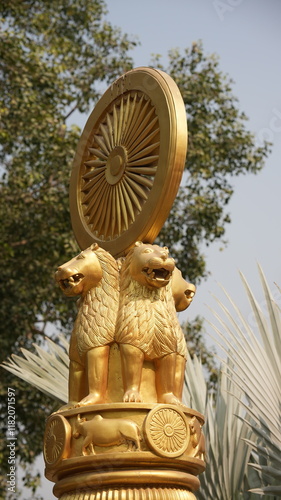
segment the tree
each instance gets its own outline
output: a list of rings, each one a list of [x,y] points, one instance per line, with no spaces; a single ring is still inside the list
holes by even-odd
[[[166,70],[178,84],[186,107],[189,135],[186,170],[180,190],[169,217],[158,238],[169,247],[171,252],[177,259],[179,268],[193,281],[198,282],[207,275],[206,261],[202,252],[202,244],[208,245],[223,238],[226,224],[231,223],[230,215],[225,211],[233,193],[232,178],[242,174],[259,172],[269,151],[269,144],[256,148],[253,135],[245,128],[246,116],[240,112],[237,100],[232,93],[232,81],[219,71],[218,58],[214,55],[206,56],[203,51],[202,42],[194,43],[190,49],[186,49],[183,55],[175,50],[169,52],[169,64]],[[159,65],[159,57],[154,63]]]
[[[58,330],[70,331],[75,311],[74,302],[65,300],[53,284],[53,273],[58,264],[65,262],[78,250],[71,231],[67,195],[71,162],[80,132],[78,128],[68,124],[68,119],[75,111],[87,112],[98,96],[101,81],[107,83],[132,67],[132,61],[127,52],[136,44],[105,20],[105,5],[103,0],[44,0],[14,0],[0,4],[2,22],[0,52],[1,110],[0,159],[3,176],[1,184],[0,211],[0,236],[2,243],[2,278],[0,307],[1,319],[1,351],[3,359],[23,347],[30,348],[33,341],[44,342],[44,336],[49,335],[56,339]],[[182,56],[176,52],[170,52],[170,64],[166,70],[177,82],[183,95],[188,115],[190,133],[186,185],[181,190],[170,218],[160,236],[178,259],[179,267],[193,280],[206,276],[206,266],[200,251],[200,244],[221,238],[229,218],[223,211],[233,193],[229,177],[242,173],[258,172],[269,148],[255,148],[251,134],[245,129],[244,120],[231,93],[231,85],[218,70],[218,60],[203,54],[202,46],[198,43]],[[54,409],[51,400],[41,396],[16,380],[12,382],[17,394],[18,455],[21,460],[30,461],[40,452],[44,418]],[[1,391],[1,420],[6,423],[7,379],[5,374]],[[5,449],[5,427],[2,436],[2,457]]]
[[[2,174],[0,210],[1,224],[0,230],[2,265],[1,306],[1,353],[2,359],[24,346],[29,347],[35,339],[44,339],[44,335],[49,332],[48,325],[53,324],[58,320],[69,331],[74,312],[74,303],[68,303],[61,297],[53,282],[53,274],[57,265],[69,259],[77,250],[71,230],[68,202],[68,187],[71,163],[80,133],[78,127],[69,126],[67,120],[74,111],[86,112],[99,95],[100,82],[107,84],[133,66],[128,52],[135,44],[118,30],[112,27],[105,17],[106,10],[103,0],[80,1],[76,0],[14,0],[1,3],[2,27],[0,33],[1,128],[0,133],[0,161]],[[25,461],[31,461],[41,451],[44,420],[54,407],[50,400],[16,380],[12,384],[16,390],[18,441],[17,457]],[[1,393],[1,421],[7,423],[7,394],[8,380],[4,372]],[[1,437],[1,452],[3,467],[8,464],[5,456],[8,450],[6,446],[5,425]]]

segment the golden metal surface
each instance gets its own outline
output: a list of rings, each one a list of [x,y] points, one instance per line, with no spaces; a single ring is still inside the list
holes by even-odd
[[[55,466],[59,464],[63,459],[69,456],[70,452],[71,427],[69,423],[63,416],[59,415],[52,415],[49,419],[45,430],[44,441],[44,450],[43,448],[44,458],[47,466]]]
[[[93,491],[84,489],[77,492],[65,493],[62,495],[61,500],[196,500],[195,495],[185,489],[156,487],[138,488],[124,488],[122,489],[115,489],[99,490]]]
[[[204,420],[201,414],[184,406],[180,409],[174,405],[167,405],[136,403],[114,403],[110,404],[98,404],[64,411],[55,417],[66,420],[71,429],[70,447],[62,460],[51,463],[46,461],[46,476],[56,483],[53,493],[60,498],[68,492],[74,495],[85,485],[93,492],[97,490],[102,494],[106,491],[137,489],[144,488],[145,493],[149,499],[149,491],[157,485],[160,487],[159,499],[161,499],[161,489],[165,499],[165,492],[173,488],[177,491],[193,491],[199,488],[198,474],[204,470],[205,465],[202,460],[194,456],[194,449],[191,435],[189,431],[195,420],[202,424]],[[47,422],[48,429],[54,417],[54,414]],[[56,427],[55,437],[61,433]],[[55,438],[52,443],[55,449]],[[49,455],[54,453],[49,449]]]
[[[162,71],[146,68],[138,68],[127,73],[113,83],[97,104],[84,129],[75,157],[70,186],[70,208],[74,233],[83,252],[58,268],[55,279],[66,296],[79,296],[78,311],[70,341],[69,402],[47,420],[44,442],[45,476],[55,483],[54,494],[64,500],[195,500],[193,493],[200,485],[197,475],[205,469],[205,444],[202,429],[205,420],[201,414],[182,405],[182,395],[187,351],[184,337],[176,313],[185,309],[192,303],[196,288],[183,278],[168,250],[153,243],[170,210],[180,182],[186,157],[187,135],[185,107],[175,82]]]
[[[185,108],[178,88],[169,75],[159,70],[142,67],[128,72],[114,82],[101,98],[89,118],[82,134],[74,161],[70,185],[70,206],[73,231],[82,250],[95,241],[115,256],[121,255],[131,247],[137,239],[153,243],[169,213],[178,189],[184,167],[187,147],[187,128]]]
[[[79,438],[80,434],[84,438],[82,446],[82,452],[83,456],[95,453],[94,445],[104,447],[123,444],[124,442],[127,446],[129,451],[133,449],[140,450],[140,431],[138,426],[134,421],[120,418],[110,419],[104,419],[100,414],[96,414],[91,420],[87,420],[85,417],[81,418],[78,414],[75,433],[73,435],[74,438]]]
[[[158,403],[181,404],[186,357],[187,352],[184,336],[177,317],[173,295],[172,278],[175,267],[174,260],[169,257],[169,252],[167,247],[136,242],[135,246],[129,251],[122,265],[120,273],[120,285],[119,308],[117,317],[115,339],[120,348],[124,390],[124,402],[139,402],[143,400],[140,388],[143,365],[145,359],[153,362],[155,375],[155,386]],[[184,287],[181,292],[184,296]],[[179,293],[177,286],[177,298]]]
[[[154,408],[148,415],[145,422],[144,432],[148,443],[152,450],[158,455],[166,457],[177,457],[183,454],[186,449],[189,442],[189,428],[185,417],[182,411],[170,405],[163,407],[164,406]]]
[[[67,296],[81,295],[77,316],[71,336],[69,355],[70,360],[69,381],[69,407],[105,402],[108,382],[108,370],[109,346],[114,342],[115,328],[118,308],[119,290],[119,277],[117,263],[111,255],[96,244],[93,245],[68,262],[58,268],[55,277],[60,287]]]
[[[167,247],[136,242],[125,258],[118,261],[96,243],[66,263],[59,267],[55,275],[57,283],[67,296],[81,296],[70,343],[69,402],[63,409],[92,404],[117,401],[134,402],[146,401],[181,404],[186,358],[186,343],[175,310],[181,310],[189,306],[195,292],[195,287],[183,279],[172,258]],[[116,341],[119,345],[121,359],[122,375],[120,375],[120,355],[109,371],[109,359],[111,348]],[[149,362],[153,375],[146,383],[143,379],[145,362]]]

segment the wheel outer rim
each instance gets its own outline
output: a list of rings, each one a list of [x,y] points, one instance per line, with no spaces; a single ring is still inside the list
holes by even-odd
[[[135,241],[139,240],[149,243],[153,243],[168,216],[179,187],[184,167],[187,148],[187,128],[185,107],[177,85],[171,77],[162,71],[149,68],[141,67],[128,72],[113,83],[98,102],[87,121],[79,142],[74,160],[70,183],[70,206],[71,218],[74,234],[81,249],[85,249],[95,242],[116,257],[126,253],[133,245]],[[130,90],[146,93],[155,108],[159,120],[160,132],[160,142],[158,166],[152,187],[147,200],[144,204],[141,211],[129,228],[116,238],[111,240],[103,240],[96,237],[91,231],[86,222],[80,200],[81,184],[82,180],[80,170],[85,161],[85,153],[89,148],[93,140],[95,125],[100,122],[100,118],[113,101]],[[168,143],[168,152],[166,147]]]

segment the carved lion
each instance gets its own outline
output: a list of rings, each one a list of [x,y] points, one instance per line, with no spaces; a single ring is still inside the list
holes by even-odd
[[[179,404],[181,399],[186,358],[186,347],[182,330],[179,324],[176,312],[176,303],[183,305],[181,296],[186,290],[182,288],[182,282],[177,277],[176,298],[173,297],[172,277],[175,270],[175,262],[169,255],[168,248],[137,242],[132,250],[130,250],[122,265],[120,279],[120,291],[119,308],[116,329],[116,340],[119,344],[120,348],[124,387],[125,391],[124,401],[128,402],[141,401],[140,386],[142,368],[144,359],[152,360],[155,366],[156,386],[157,397],[159,403],[166,403]]]
[[[69,406],[78,406],[104,402],[107,384],[109,346],[113,343],[118,306],[119,290],[119,277],[117,263],[111,255],[96,244],[95,244],[80,253],[68,262],[58,268],[55,278],[63,292],[68,296],[82,295],[78,305],[78,312],[71,337],[69,354],[70,362],[69,385]]]

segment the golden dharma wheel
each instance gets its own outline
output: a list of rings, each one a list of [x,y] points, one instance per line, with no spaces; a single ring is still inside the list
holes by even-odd
[[[169,405],[159,405],[149,412],[145,422],[144,433],[149,446],[156,454],[165,457],[177,457],[182,455],[185,451],[188,445],[190,436],[189,429],[184,413],[176,407]]]
[[[84,249],[95,242],[116,257],[122,255],[139,239],[152,244],[166,220],[178,190],[185,162],[187,147],[187,127],[185,107],[177,85],[170,76],[159,70],[142,67],[128,72],[114,82],[101,98],[88,119],[79,143],[74,161],[70,185],[70,207],[73,230],[80,247]]]
[[[70,448],[71,434],[71,427],[69,423],[63,416],[54,414],[56,415],[51,415],[47,421],[44,438],[44,445],[43,452],[46,465],[50,466],[54,466],[61,462],[65,458],[69,455]]]

